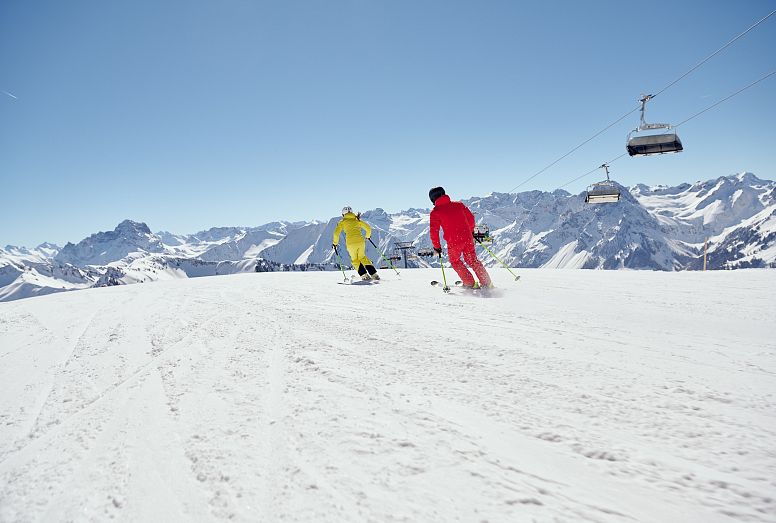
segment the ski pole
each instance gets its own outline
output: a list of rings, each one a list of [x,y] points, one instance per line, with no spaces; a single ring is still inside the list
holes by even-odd
[[[442,270],[443,280],[444,285],[443,290],[445,293],[449,293],[451,288],[447,285],[445,272],[443,263],[442,258],[441,251],[439,254],[440,265]]]
[[[480,241],[478,240],[477,242],[495,259],[505,268],[515,277],[515,281],[519,280],[520,276],[519,275],[515,275],[508,266]]]
[[[370,243],[372,244],[381,256],[389,265],[396,273],[398,275],[400,275],[399,271],[395,268],[389,259],[387,259],[381,251],[373,241],[369,238]]]
[[[345,274],[344,269],[342,265],[341,260],[339,256],[337,246],[333,245],[334,250],[338,261],[338,263],[343,275],[344,281],[347,281],[347,278]]]

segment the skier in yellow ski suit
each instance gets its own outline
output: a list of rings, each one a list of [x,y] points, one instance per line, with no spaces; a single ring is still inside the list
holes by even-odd
[[[365,280],[373,279],[378,281],[380,278],[376,269],[370,259],[366,256],[365,247],[366,242],[364,237],[361,233],[361,229],[365,230],[367,240],[371,235],[371,227],[365,222],[360,219],[360,215],[354,214],[351,207],[347,206],[342,209],[342,218],[337,225],[334,231],[333,236],[332,247],[336,249],[341,232],[345,232],[345,243],[353,265],[357,270],[359,275]]]

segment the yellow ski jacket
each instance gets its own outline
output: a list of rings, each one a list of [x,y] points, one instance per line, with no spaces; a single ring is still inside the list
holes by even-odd
[[[350,212],[345,214],[336,227],[333,234],[332,245],[338,245],[340,233],[345,232],[347,248],[355,247],[364,242],[364,238],[361,234],[361,229],[365,230],[367,240],[371,237],[371,227],[365,222],[360,220],[354,213]]]

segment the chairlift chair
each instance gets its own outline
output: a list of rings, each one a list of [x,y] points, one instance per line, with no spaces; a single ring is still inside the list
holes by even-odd
[[[593,204],[604,203],[613,203],[620,200],[621,194],[619,189],[614,182],[609,179],[608,164],[603,164],[599,168],[604,168],[606,173],[606,180],[594,183],[587,188],[585,199],[585,203]]]
[[[473,230],[473,236],[475,240],[480,243],[491,243],[492,239],[490,236],[490,231],[488,226],[483,224],[475,226]]]
[[[433,249],[427,248],[422,248],[417,251],[418,256],[425,257],[430,257],[435,255],[435,251]]]
[[[658,154],[673,153],[677,153],[683,150],[682,144],[674,128],[670,124],[660,123],[649,124],[645,122],[645,109],[646,103],[654,97],[654,95],[642,95],[641,101],[641,118],[639,127],[628,134],[626,148],[630,156],[648,156]],[[674,130],[673,132],[632,136],[636,133],[658,129]]]

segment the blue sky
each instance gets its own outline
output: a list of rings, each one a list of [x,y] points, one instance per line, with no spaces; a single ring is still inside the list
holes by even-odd
[[[97,230],[109,230],[125,218],[146,222],[154,230],[189,233],[213,226],[252,226],[275,220],[329,219],[347,204],[357,209],[426,207],[428,188],[443,184],[454,198],[508,191],[637,105],[638,94],[658,91],[776,7],[772,1],[720,2],[688,0],[664,6],[622,1],[554,1],[529,4],[515,1],[344,0],[275,2],[238,0],[39,1],[3,0],[0,13],[0,245],[76,242]],[[611,166],[612,177],[623,184],[675,184],[749,171],[765,179],[776,179],[776,80],[775,76],[679,128],[686,151],[677,155],[620,159]],[[776,15],[650,103],[647,120],[678,123],[776,68]],[[625,136],[639,121],[636,113],[518,189],[552,190],[624,152]],[[598,178],[597,173],[565,187],[576,194]]]

